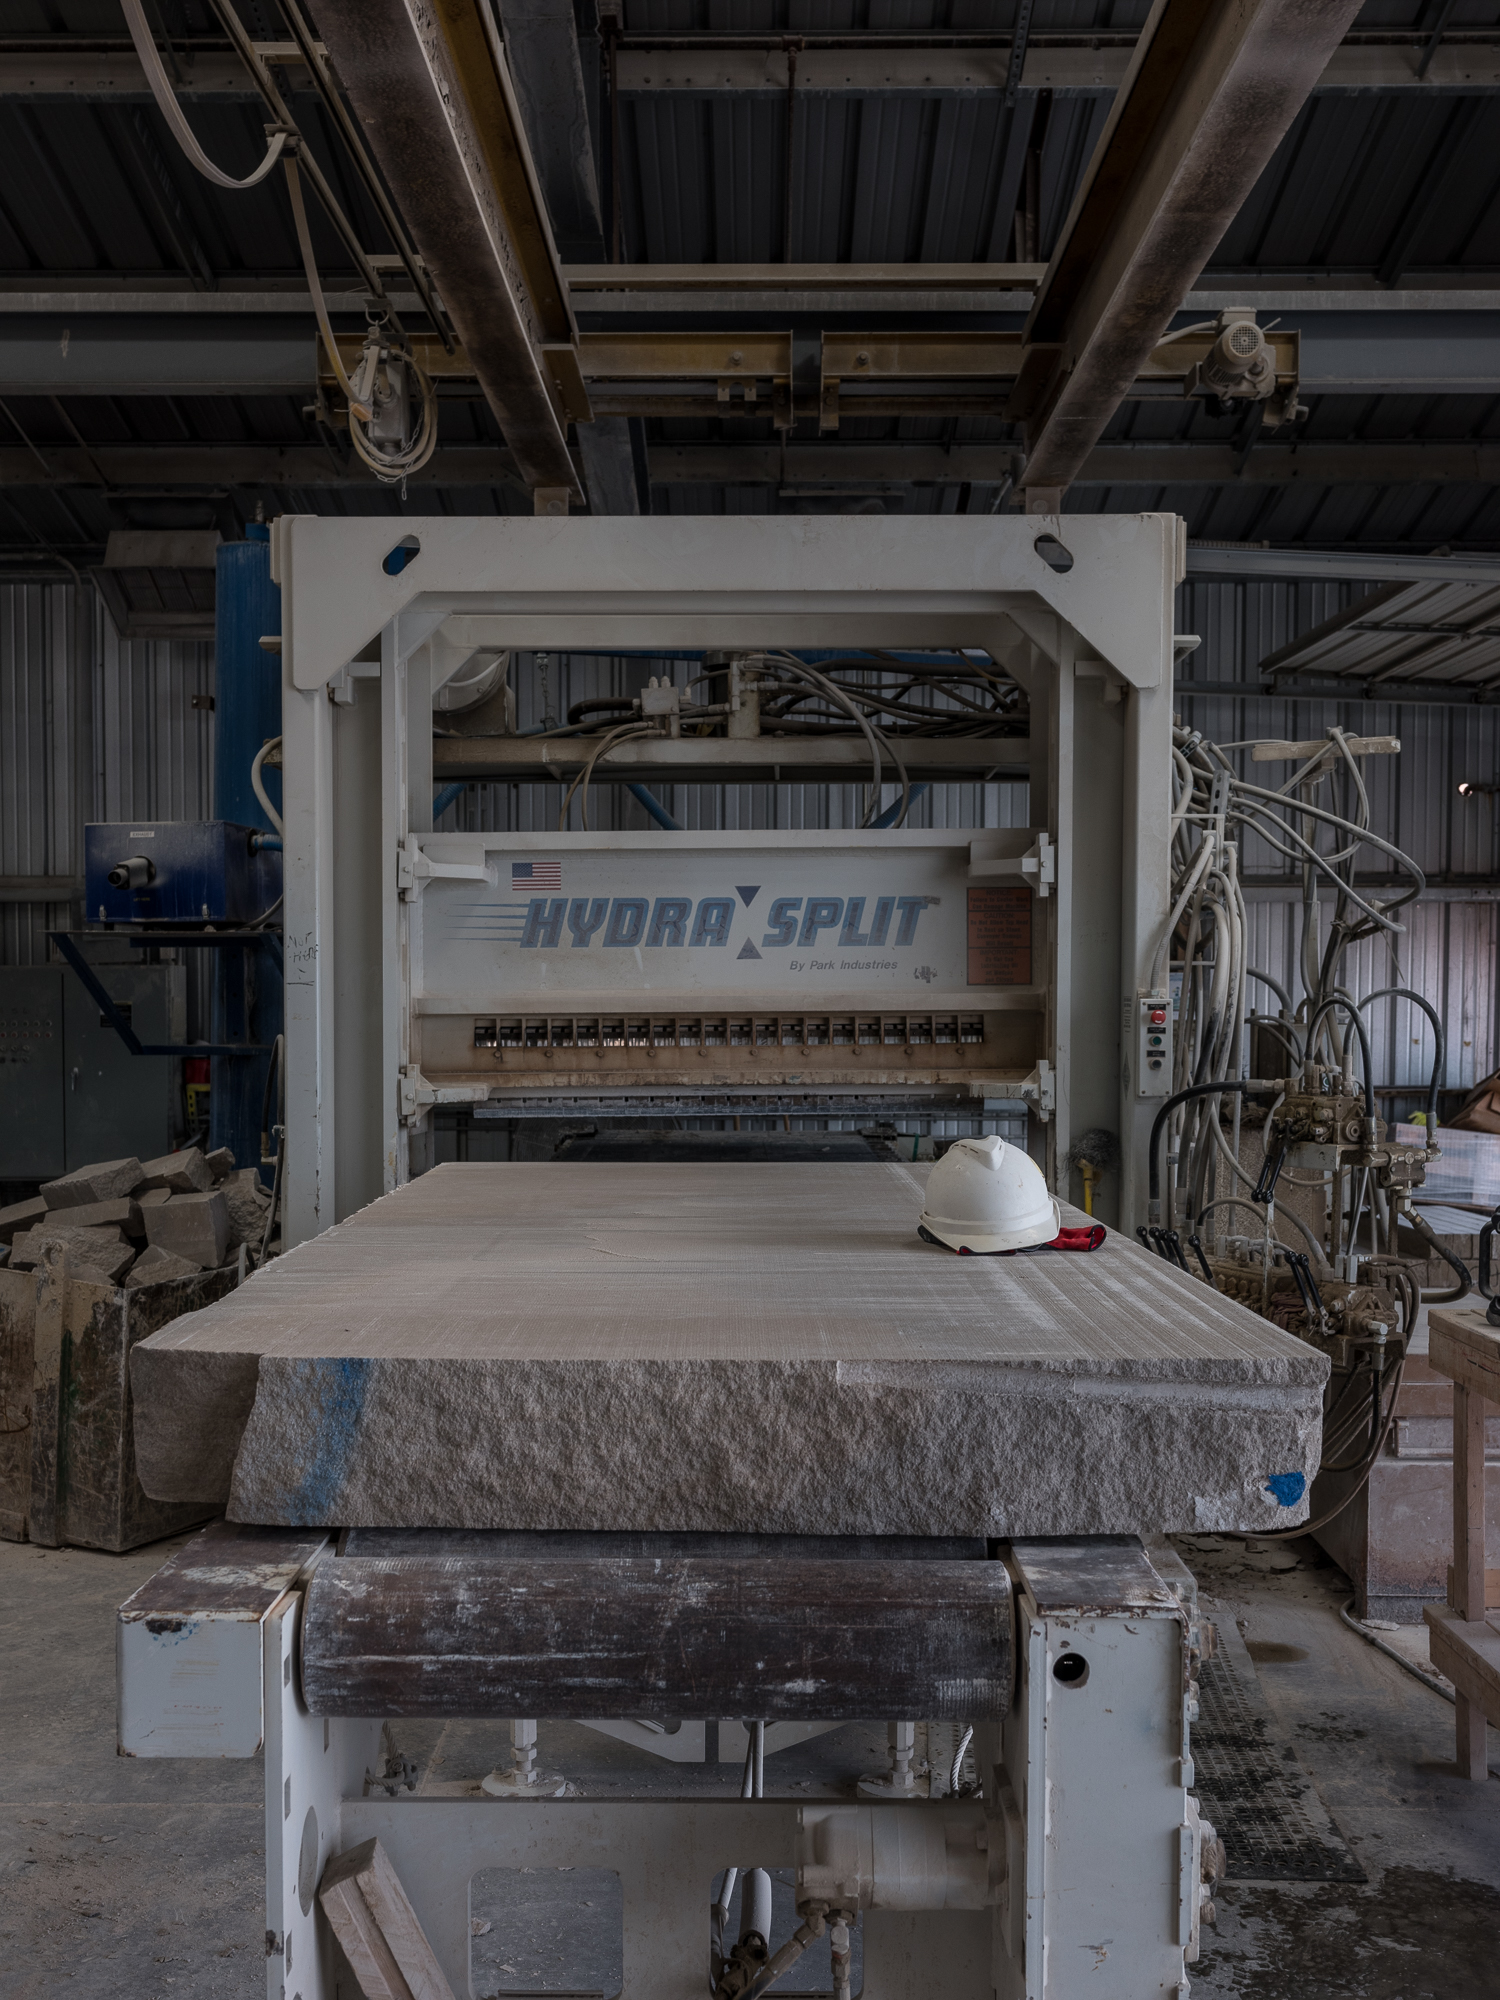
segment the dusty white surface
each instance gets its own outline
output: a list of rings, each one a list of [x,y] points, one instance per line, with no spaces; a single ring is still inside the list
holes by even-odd
[[[583,1163],[444,1166],[272,1264],[235,1294],[141,1342],[132,1355],[138,1454],[147,1491],[160,1497],[227,1498],[233,1518],[260,1522],[851,1533],[1061,1534],[1280,1526],[1304,1517],[1265,1490],[1270,1474],[1313,1471],[1318,1448],[1324,1357],[1115,1235],[1095,1254],[960,1258],[916,1238],[924,1169],[872,1164],[652,1166]]]

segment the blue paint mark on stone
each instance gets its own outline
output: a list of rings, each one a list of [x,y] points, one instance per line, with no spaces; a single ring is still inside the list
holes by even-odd
[[[342,1357],[300,1362],[296,1372],[303,1378],[299,1394],[316,1414],[315,1444],[312,1459],[299,1482],[285,1495],[284,1518],[292,1525],[327,1525],[336,1520],[345,1472],[356,1442],[374,1365],[370,1358]]]
[[[1266,1488],[1283,1508],[1295,1506],[1304,1496],[1307,1486],[1306,1476],[1298,1471],[1270,1476],[1266,1482]]]

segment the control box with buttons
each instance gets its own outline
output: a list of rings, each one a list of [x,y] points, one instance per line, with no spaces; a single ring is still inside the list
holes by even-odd
[[[1137,996],[1136,1073],[1136,1095],[1141,1098],[1164,1097],[1169,1094],[1172,1071],[1172,1013],[1170,993],[1164,989],[1140,991]]]

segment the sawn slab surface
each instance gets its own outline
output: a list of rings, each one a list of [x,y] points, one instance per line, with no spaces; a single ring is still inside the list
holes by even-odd
[[[131,1354],[139,1470],[154,1498],[225,1501],[231,1519],[268,1524],[852,1534],[1043,1536],[1285,1526],[1305,1517],[1305,1501],[1283,1507],[1265,1484],[1272,1475],[1315,1471],[1326,1358],[1113,1232],[1096,1253],[959,1257],[917,1239],[925,1168],[876,1163],[806,1165],[462,1164],[442,1166],[269,1265],[236,1292],[139,1343]]]

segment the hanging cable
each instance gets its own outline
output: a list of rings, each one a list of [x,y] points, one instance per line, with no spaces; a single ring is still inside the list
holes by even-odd
[[[294,148],[284,160],[285,172],[297,238],[322,343],[348,407],[350,437],[356,453],[384,483],[398,483],[429,461],[437,443],[437,404],[435,387],[407,345],[383,332],[384,319],[370,325],[354,380],[346,373],[330,321],[316,265]],[[388,373],[386,403],[401,393],[401,384],[388,381],[393,357],[401,369],[411,369],[422,403],[421,427],[410,445],[387,453],[370,436],[369,427],[375,419],[379,398],[378,375],[383,365]]]
[[[283,739],[279,736],[265,741],[253,760],[250,773],[250,780],[253,792],[272,825],[278,837],[284,838],[285,829],[281,815],[271,801],[264,787],[262,772],[266,759],[272,751],[279,751]]]
[[[564,798],[559,815],[558,830],[565,831],[569,809],[574,797],[582,787],[581,814],[583,830],[588,830],[588,791],[595,765],[617,744],[630,738],[655,734],[651,725],[635,723],[622,726],[609,732],[593,747],[585,764],[572,781]]]
[[[156,101],[183,152],[195,169],[216,185],[238,192],[259,185],[280,159],[284,167],[296,233],[321,338],[336,379],[348,402],[351,443],[359,457],[384,484],[402,483],[431,459],[438,440],[437,392],[408,342],[376,271],[310,154],[304,162],[323,204],[352,255],[378,311],[367,332],[355,383],[345,371],[333,334],[316,266],[298,169],[302,140],[265,66],[234,10],[215,1],[216,12],[277,120],[266,128],[270,141],[264,160],[251,176],[238,180],[221,172],[203,153],[179,105],[145,18],[142,0],[121,0],[131,36]],[[370,179],[371,172],[352,124],[346,132],[356,166]],[[374,434],[374,425],[391,421],[396,434],[387,440]],[[452,344],[447,326],[433,311],[434,322],[446,346]],[[414,435],[409,435],[412,392],[418,408]],[[417,289],[431,310],[435,304],[424,282]],[[376,183],[377,206],[384,202]]]
[[[146,20],[142,0],[120,0],[131,38],[154,98],[185,156],[200,174],[218,186],[235,192],[251,189],[267,177],[295,135],[289,126],[267,126],[268,149],[260,165],[247,178],[237,179],[224,173],[204,154],[180,106],[157,49],[155,39]]]

